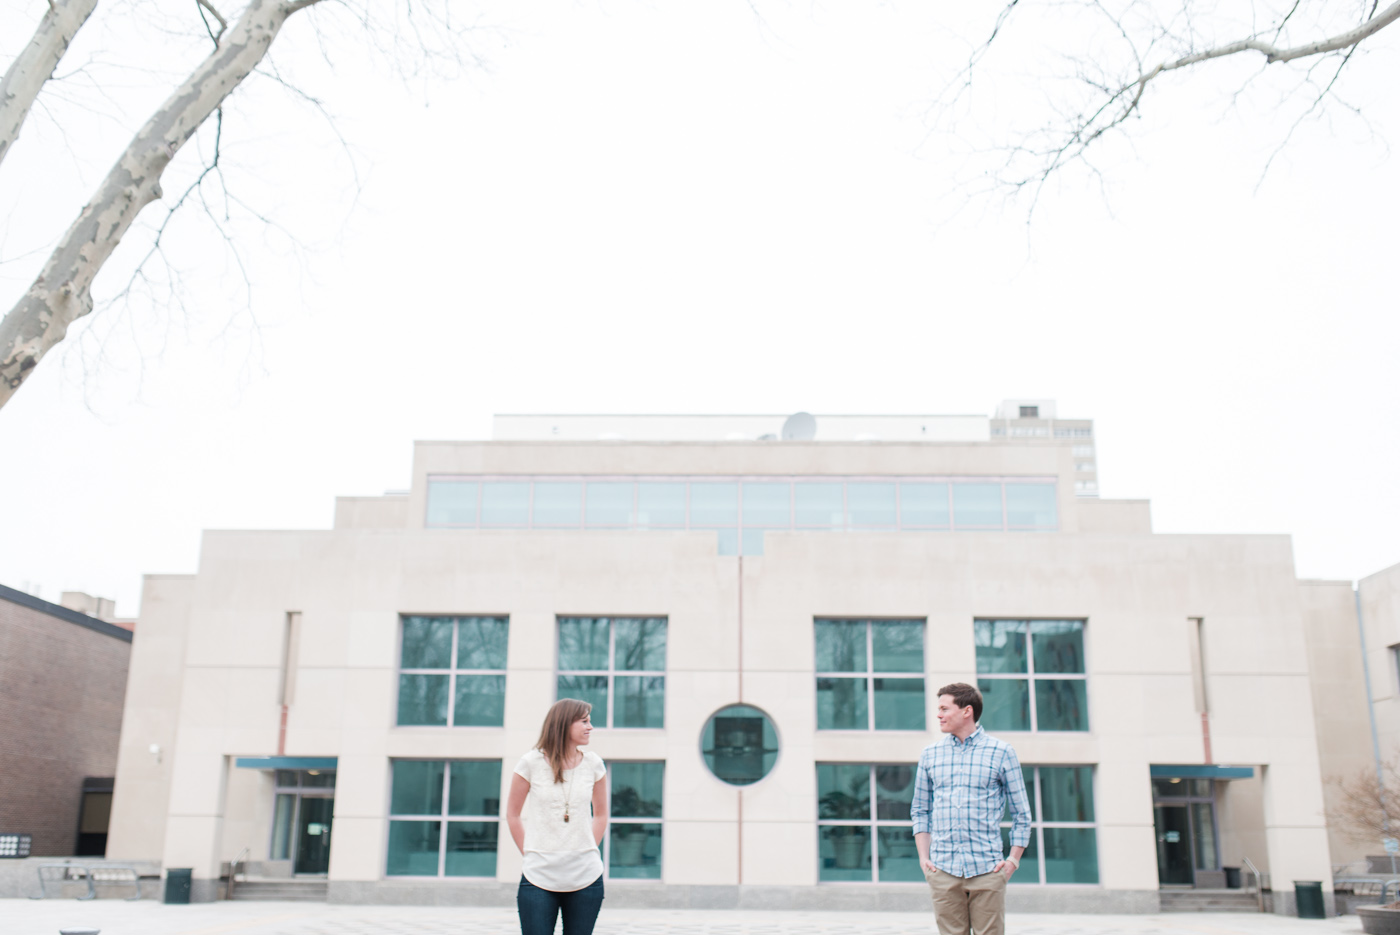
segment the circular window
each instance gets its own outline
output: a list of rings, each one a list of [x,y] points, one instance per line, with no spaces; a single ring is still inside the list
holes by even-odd
[[[775,764],[779,749],[777,734],[770,718],[760,710],[750,705],[737,704],[723,708],[710,717],[704,728],[702,736],[702,752],[707,766],[716,777],[729,784],[740,786],[752,784],[766,776]]]

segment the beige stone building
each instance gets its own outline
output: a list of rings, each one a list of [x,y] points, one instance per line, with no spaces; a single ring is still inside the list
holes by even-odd
[[[977,681],[988,699],[982,724],[1017,748],[1035,807],[1033,844],[1011,888],[1012,909],[1157,911],[1167,892],[1225,888],[1234,868],[1258,867],[1288,911],[1294,881],[1332,881],[1321,755],[1367,761],[1366,726],[1349,713],[1347,659],[1358,637],[1348,584],[1298,582],[1287,536],[1153,534],[1147,502],[1098,500],[1091,422],[1044,420],[1019,408],[997,420],[977,416],[709,417],[499,416],[492,442],[418,442],[410,491],[338,501],[331,531],[207,531],[196,575],[148,577],[134,647],[108,855],[194,868],[196,897],[212,898],[223,864],[244,856],[254,876],[286,876],[337,901],[472,903],[511,901],[521,862],[499,817],[512,770],[557,696],[594,702],[594,749],[610,764],[614,820],[605,844],[609,905],[922,908],[928,904],[908,828],[913,762],[937,734],[935,689],[952,681]],[[1397,692],[1398,575],[1367,620],[1376,692]],[[1322,679],[1310,678],[1310,659],[1335,661]]]

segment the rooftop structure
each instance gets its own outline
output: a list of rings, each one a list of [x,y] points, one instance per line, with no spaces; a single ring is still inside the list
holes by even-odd
[[[580,414],[498,415],[493,418],[493,441],[769,441],[792,440],[825,442],[838,441],[961,442],[987,441],[990,437],[988,417],[975,415],[833,415],[787,414],[725,415],[668,415]]]

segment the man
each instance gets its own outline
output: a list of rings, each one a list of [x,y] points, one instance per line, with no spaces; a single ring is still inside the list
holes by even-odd
[[[1004,935],[1004,889],[1030,840],[1031,815],[1018,756],[1008,744],[986,734],[978,724],[983,705],[980,691],[965,683],[955,683],[939,689],[937,716],[944,738],[923,750],[916,775],[911,812],[921,867],[930,886],[939,935]],[[1003,858],[1000,823],[1008,803],[1012,819],[1010,856]]]

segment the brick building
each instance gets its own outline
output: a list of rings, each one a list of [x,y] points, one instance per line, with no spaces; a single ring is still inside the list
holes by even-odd
[[[133,633],[119,626],[0,585],[0,833],[31,834],[33,856],[100,855],[104,854]]]

